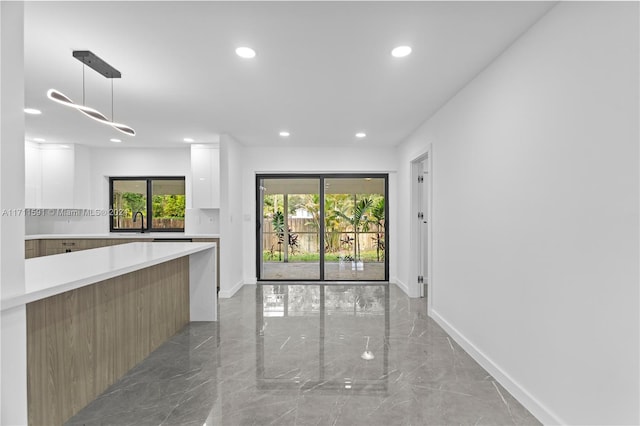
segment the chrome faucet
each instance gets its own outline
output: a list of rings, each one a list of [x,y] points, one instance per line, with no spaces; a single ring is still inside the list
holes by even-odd
[[[141,223],[140,232],[143,233],[144,233],[144,216],[142,212],[140,211],[136,211],[133,217],[133,221],[135,224],[138,215],[142,216],[141,217]]]

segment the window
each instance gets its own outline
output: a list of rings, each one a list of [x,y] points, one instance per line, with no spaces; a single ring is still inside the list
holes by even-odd
[[[138,231],[142,230],[158,232],[167,231],[184,231],[185,209],[186,200],[185,191],[185,177],[111,177],[110,182],[110,206],[112,213],[110,224],[110,231]]]

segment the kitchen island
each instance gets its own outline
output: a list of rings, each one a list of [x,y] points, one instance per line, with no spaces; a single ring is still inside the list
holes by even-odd
[[[8,326],[26,330],[27,345],[22,355],[27,358],[28,408],[29,424],[61,424],[86,405],[167,339],[190,321],[215,321],[217,317],[215,243],[164,242],[160,243],[139,242],[25,260],[25,291],[19,294],[3,294],[1,301],[3,333]],[[19,400],[27,396],[13,395]],[[18,380],[24,372],[17,371]]]
[[[34,234],[25,236],[25,259],[56,254],[72,252],[134,242],[216,242],[216,278],[219,290],[220,273],[219,269],[220,259],[220,234],[198,234],[179,232],[155,232],[147,233],[122,232],[120,233],[103,233],[47,234]]]

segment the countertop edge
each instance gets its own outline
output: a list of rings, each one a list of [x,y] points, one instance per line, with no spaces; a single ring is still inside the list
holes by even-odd
[[[212,238],[220,238],[220,234],[191,234],[169,233],[143,233],[119,234],[113,233],[115,234],[39,234],[25,235],[25,240],[54,239],[139,239],[146,239],[150,238],[159,239],[165,239],[182,238],[189,239]]]
[[[59,294],[132,272],[182,257],[203,251],[217,248],[216,242],[201,242],[199,243],[189,243],[197,246],[149,259],[145,259],[139,262],[99,273],[71,281],[55,285],[54,286],[9,296],[0,300],[0,311],[4,311],[39,300]],[[93,249],[91,250],[115,249],[133,244],[150,244],[152,243],[139,242],[137,243],[131,243],[115,246]],[[25,267],[28,268],[30,260],[42,259],[40,258],[34,258],[25,260]],[[71,255],[75,253],[64,253],[65,258],[73,260]],[[85,253],[90,250],[84,250],[76,253]]]

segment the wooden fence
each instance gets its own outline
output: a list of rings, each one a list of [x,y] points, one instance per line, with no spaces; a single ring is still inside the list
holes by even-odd
[[[184,229],[184,225],[185,221],[184,218],[152,218],[152,224],[154,229]],[[117,229],[140,229],[141,224],[139,219],[134,223],[132,218],[124,218],[120,217],[115,225]],[[145,228],[150,228],[146,217],[144,221]]]
[[[289,218],[288,221],[290,232],[297,235],[298,246],[297,250],[303,253],[316,253],[320,251],[318,233],[317,228],[311,219],[303,218]],[[355,235],[350,226],[343,232],[330,233],[330,237],[333,239],[332,246],[334,252],[353,252],[353,247]],[[264,218],[262,226],[262,245],[263,251],[278,250],[278,234],[274,232],[271,220]],[[378,235],[374,225],[370,225],[369,232],[359,232],[358,237],[360,244],[360,249],[363,251],[376,249]],[[384,238],[384,231],[382,228],[381,233],[382,238]]]

